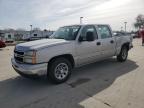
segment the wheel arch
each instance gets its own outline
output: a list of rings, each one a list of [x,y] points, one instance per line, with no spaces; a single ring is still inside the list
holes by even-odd
[[[129,47],[130,43],[128,42],[127,42],[123,44],[121,48],[122,49],[125,45],[129,51],[130,48]]]
[[[74,69],[75,63],[73,56],[70,54],[62,54],[64,55],[59,55],[51,58],[48,62],[48,64],[51,64],[52,61],[58,58],[64,58],[68,60],[69,60],[72,65],[72,69],[73,67]]]

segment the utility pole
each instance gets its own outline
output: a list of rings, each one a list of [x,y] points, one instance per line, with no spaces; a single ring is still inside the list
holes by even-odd
[[[84,18],[82,17],[80,17],[80,24],[84,23],[83,22],[82,19]]]
[[[127,30],[127,22],[124,22],[125,26],[125,33]]]
[[[121,31],[123,31],[123,27],[121,27]]]
[[[32,32],[32,25],[30,25],[31,29]]]
[[[32,25],[30,25],[31,30],[30,31],[30,39],[32,36],[31,37],[32,34]]]

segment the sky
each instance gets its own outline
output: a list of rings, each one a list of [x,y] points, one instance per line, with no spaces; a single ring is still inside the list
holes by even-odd
[[[124,22],[127,22],[127,30],[129,31],[134,29],[133,24],[135,21],[136,16],[139,14],[144,14],[144,0],[0,0],[0,29],[11,28],[15,29],[24,28],[22,29],[30,30],[30,25],[33,25],[33,28],[37,27],[43,29],[48,29],[55,30],[59,27],[61,26],[68,25],[79,24],[80,22],[80,17],[83,17],[83,24],[107,24],[111,25],[112,29],[116,30],[120,30],[121,27],[125,28],[124,27]]]

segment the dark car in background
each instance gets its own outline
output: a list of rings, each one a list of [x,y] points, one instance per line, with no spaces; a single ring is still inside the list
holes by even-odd
[[[140,33],[141,32],[137,31],[135,32],[131,32],[131,36],[134,38],[141,38]]]
[[[4,43],[1,39],[0,41],[0,48],[2,48],[6,47],[5,41]]]

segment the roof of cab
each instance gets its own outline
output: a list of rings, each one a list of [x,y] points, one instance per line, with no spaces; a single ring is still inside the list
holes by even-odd
[[[62,27],[76,26],[81,26],[94,25],[105,25],[109,26],[109,24],[76,24],[72,25],[67,25]]]

